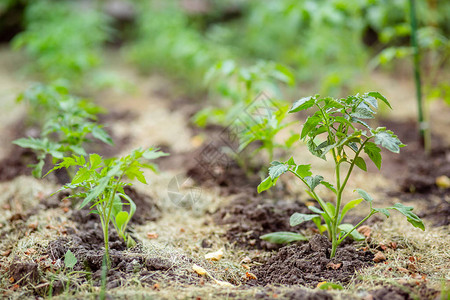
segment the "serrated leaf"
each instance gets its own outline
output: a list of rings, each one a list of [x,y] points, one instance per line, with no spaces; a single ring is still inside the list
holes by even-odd
[[[64,263],[66,267],[71,269],[76,265],[77,261],[77,259],[73,253],[69,250],[65,253],[64,258]]]
[[[384,102],[388,107],[392,109],[392,108],[389,102],[381,93],[377,92],[370,92],[366,94],[369,96],[374,97]]]
[[[354,161],[355,165],[357,166],[364,171],[367,171],[367,167],[365,162],[363,158],[361,157],[357,157]]]
[[[413,208],[414,207],[405,206],[401,203],[397,203],[393,206],[386,209],[393,209],[398,211],[406,217],[408,222],[414,226],[414,227],[419,228],[425,231],[425,227],[422,220],[416,215],[412,212]]]
[[[384,130],[375,133],[375,144],[380,145],[385,148],[392,152],[397,153],[401,152],[400,151],[400,147],[402,144],[400,140],[390,131],[386,130],[385,132]]]
[[[373,208],[374,211],[384,214],[386,217],[390,217],[390,213],[389,213],[388,209],[382,208]]]
[[[369,157],[377,167],[379,170],[381,167],[382,158],[380,153],[381,151],[381,149],[375,144],[371,142],[367,142],[364,147],[364,151]]]
[[[94,170],[100,167],[100,166],[102,162],[102,157],[99,155],[95,153],[89,155],[89,159],[90,169]]]
[[[304,241],[308,240],[306,237],[298,233],[288,232],[273,232],[275,233],[271,233],[263,235],[260,238],[266,241],[277,244],[282,244],[289,243],[297,241]]]
[[[307,164],[309,165],[297,165],[293,170],[293,172],[302,178],[304,178],[312,175],[312,172],[310,171],[311,167],[311,165]]]
[[[296,165],[294,160],[293,157],[290,157],[288,161],[287,162],[288,165],[293,166],[291,165]]]
[[[309,221],[315,218],[320,217],[318,214],[308,214],[298,213],[294,213],[290,218],[290,226],[294,227],[295,226],[296,226],[307,221]]]
[[[373,201],[373,198],[365,191],[361,189],[356,189],[356,190],[361,197],[366,201],[370,203],[374,202]]]
[[[355,118],[362,119],[372,119],[374,118],[373,114],[369,109],[361,107],[357,107],[350,115]]]
[[[302,139],[307,136],[309,132],[310,132],[319,124],[322,119],[318,116],[314,115],[309,117],[308,117],[303,126],[300,137]]]
[[[335,187],[330,183],[326,181],[321,180],[323,181],[319,182],[330,190],[335,194],[337,193],[337,191]]]
[[[270,167],[269,168],[269,175],[272,180],[274,180],[278,178],[280,176],[288,171],[289,167],[288,165],[282,163],[276,162],[272,162],[272,166]]]
[[[311,107],[315,104],[315,98],[311,96],[307,97],[302,98],[294,103],[292,107],[290,108],[289,113],[292,113],[307,109]]]
[[[115,144],[114,143],[112,139],[105,130],[98,126],[94,126],[92,129],[92,134],[94,137],[95,138],[107,144],[111,145]]]
[[[323,179],[323,176],[319,175],[313,176],[315,177],[309,176],[304,178],[307,184],[310,188],[312,190],[313,190],[320,184]]]
[[[44,150],[46,149],[48,144],[48,140],[44,139],[38,139],[30,137],[28,138],[21,138],[14,141],[12,143],[17,145],[23,148],[29,148],[35,150]]]
[[[91,190],[87,196],[83,201],[79,207],[79,209],[81,209],[87,205],[90,202],[95,199],[101,194],[102,194],[108,185],[110,178],[111,177],[103,177],[100,181],[98,185]]]
[[[258,185],[257,189],[258,193],[260,193],[272,187],[274,184],[270,176],[266,178]]]

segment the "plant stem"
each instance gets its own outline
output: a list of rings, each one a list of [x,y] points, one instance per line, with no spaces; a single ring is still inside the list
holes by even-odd
[[[367,138],[361,145],[361,146],[355,154],[355,155],[344,180],[341,185],[338,186],[338,189],[336,205],[336,210],[334,218],[332,220],[332,226],[331,230],[333,234],[332,237],[332,251],[329,258],[333,258],[335,255],[337,247],[339,244],[337,237],[337,231],[339,215],[342,198],[342,194],[343,192],[355,165],[355,162],[365,145],[371,138]],[[336,175],[338,180],[340,175],[339,172],[339,162],[336,166]]]
[[[427,122],[424,119],[422,95],[421,77],[420,62],[420,56],[418,43],[417,38],[417,24],[416,11],[415,0],[409,0],[410,8],[410,14],[411,36],[411,45],[413,50],[414,75],[416,90],[416,95],[418,112],[419,134],[420,139],[421,143],[424,148],[427,154],[430,150],[429,139],[426,138],[429,130]]]
[[[368,216],[367,216],[363,219],[348,232],[340,239],[338,241],[338,245],[349,235],[362,224],[374,214],[377,212],[373,210],[371,210],[371,211]]]

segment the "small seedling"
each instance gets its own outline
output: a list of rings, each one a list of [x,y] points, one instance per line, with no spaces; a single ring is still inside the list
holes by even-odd
[[[127,226],[133,215],[136,209],[136,205],[130,197],[125,194],[123,187],[132,184],[122,181],[126,178],[131,180],[135,179],[147,185],[142,169],[147,168],[157,172],[155,164],[145,164],[143,160],[151,160],[159,157],[169,155],[165,153],[151,148],[147,150],[137,149],[127,156],[118,159],[116,158],[104,159],[97,154],[90,154],[87,160],[84,156],[78,156],[66,157],[50,171],[46,174],[58,169],[65,168],[77,167],[78,169],[71,182],[59,190],[70,189],[74,192],[71,197],[76,197],[84,199],[79,207],[81,209],[90,204],[90,208],[91,212],[99,215],[103,231],[105,246],[105,256],[110,267],[109,246],[109,224],[112,222],[118,234],[126,243],[128,247],[134,246],[135,242],[126,231]],[[129,211],[123,210],[123,206],[129,206]]]
[[[377,92],[370,92],[363,95],[350,96],[342,99],[326,98],[320,98],[318,95],[299,99],[288,112],[292,113],[316,107],[316,112],[305,121],[300,135],[301,139],[306,140],[309,151],[314,155],[325,160],[327,154],[331,154],[334,165],[336,181],[335,186],[328,182],[320,175],[313,175],[310,164],[296,164],[292,157],[286,162],[273,161],[269,170],[269,176],[261,182],[257,189],[259,193],[275,185],[279,177],[286,172],[290,172],[306,185],[308,194],[319,204],[320,208],[308,206],[316,214],[306,214],[294,213],[290,219],[290,225],[295,226],[311,219],[317,226],[321,234],[326,230],[332,242],[332,250],[330,258],[334,257],[338,246],[348,235],[358,240],[362,236],[355,230],[375,213],[382,213],[387,217],[391,216],[389,210],[396,210],[405,216],[408,222],[415,227],[425,230],[422,220],[412,212],[412,208],[399,203],[387,208],[372,208],[373,198],[365,191],[361,189],[355,189],[360,197],[344,204],[342,196],[354,167],[367,171],[366,158],[362,157],[362,151],[366,153],[369,159],[380,169],[382,156],[380,146],[396,153],[404,146],[393,132],[383,127],[373,129],[366,123],[364,119],[372,119],[378,108],[378,99],[391,108],[386,98]],[[370,210],[367,216],[356,225],[342,223],[347,212],[360,204],[364,200],[368,202]],[[316,193],[316,189],[320,184],[332,192],[336,198],[334,203],[325,201]],[[278,239],[277,232],[264,237],[272,241],[287,239],[284,231]],[[297,234],[298,240],[304,240],[303,235]],[[293,241],[296,237],[291,235],[288,240]]]
[[[101,108],[87,100],[78,98],[70,95],[66,87],[60,83],[55,83],[50,85],[38,85],[34,86],[18,97],[18,101],[26,100],[29,106],[30,112],[43,111],[44,113],[39,120],[34,121],[41,123],[42,130],[39,138],[35,138],[29,137],[16,140],[13,143],[25,148],[31,148],[36,154],[39,163],[29,166],[33,168],[32,174],[36,177],[41,177],[42,171],[45,161],[46,156],[50,155],[55,163],[63,158],[72,154],[81,155],[87,155],[83,145],[90,140],[91,136],[96,139],[108,144],[113,144],[112,140],[103,128],[97,122],[97,114],[103,112]],[[70,170],[68,174],[72,174]]]

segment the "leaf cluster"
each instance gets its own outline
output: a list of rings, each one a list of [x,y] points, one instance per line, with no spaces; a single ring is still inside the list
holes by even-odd
[[[318,95],[303,98],[295,102],[289,112],[293,113],[312,108],[316,109],[315,113],[308,117],[304,123],[299,137],[305,141],[311,154],[326,160],[330,153],[335,167],[336,181],[335,185],[325,180],[323,176],[312,173],[310,164],[297,164],[292,157],[286,162],[273,161],[269,170],[269,176],[262,181],[258,188],[259,193],[266,190],[275,185],[280,176],[288,172],[294,175],[306,186],[308,194],[317,201],[319,207],[312,206],[308,208],[316,214],[303,214],[297,213],[291,216],[290,223],[292,227],[307,221],[313,221],[318,228],[320,233],[327,231],[333,245],[333,255],[337,246],[348,236],[358,239],[364,238],[355,229],[375,213],[381,213],[389,217],[389,210],[396,210],[403,214],[413,226],[424,230],[424,226],[421,220],[412,212],[412,207],[407,207],[399,203],[391,207],[381,209],[372,207],[372,197],[364,190],[356,189],[361,197],[343,204],[342,195],[350,176],[356,165],[360,170],[367,171],[366,159],[370,159],[379,169],[381,165],[381,147],[397,154],[403,145],[393,132],[383,127],[371,128],[366,121],[373,118],[378,108],[378,100],[391,107],[386,98],[377,92],[370,92],[363,95],[350,96],[346,98],[336,99],[328,97],[321,99]],[[347,212],[360,204],[364,200],[370,205],[370,213],[356,225],[342,223]],[[334,203],[324,201],[316,192],[317,186],[323,186],[337,197]],[[287,240],[285,231],[279,237],[277,232],[261,237],[272,241],[293,240],[292,234]],[[341,179],[341,168],[344,164],[348,166],[346,176]],[[362,152],[367,153],[367,158],[362,156]],[[301,240],[305,238],[295,234]]]
[[[50,85],[39,84],[32,87],[18,97],[18,101],[28,101],[30,116],[36,116],[35,112],[43,112],[36,121],[41,128],[41,132],[39,138],[28,137],[15,140],[13,143],[25,148],[31,148],[37,155],[38,163],[33,166],[33,175],[40,178],[45,161],[46,156],[50,155],[55,162],[73,154],[82,155],[87,155],[83,145],[87,142],[90,142],[92,137],[110,145],[114,143],[100,124],[97,123],[97,114],[104,112],[100,107],[85,99],[78,98],[69,94],[68,89],[63,85],[59,83],[55,83]]]
[[[118,234],[130,247],[135,244],[133,240],[126,232],[127,226],[133,215],[136,210],[136,206],[132,199],[125,193],[123,187],[131,184],[124,181],[126,179],[133,180],[137,180],[142,183],[147,184],[143,171],[146,168],[156,172],[158,168],[154,164],[144,162],[146,161],[169,155],[156,149],[151,148],[144,150],[139,148],[134,150],[128,155],[121,158],[112,158],[104,159],[98,154],[91,154],[87,157],[80,155],[74,155],[65,158],[46,174],[62,168],[76,168],[77,170],[71,182],[63,186],[58,192],[62,190],[69,189],[73,191],[70,197],[74,197],[83,199],[78,209],[81,209],[89,205],[91,212],[99,215],[104,232],[105,242],[107,248],[108,230],[108,225],[112,222]],[[129,206],[128,210],[124,210],[124,206]]]
[[[32,59],[32,70],[41,74],[49,81],[61,78],[72,80],[80,80],[89,71],[99,64],[101,60],[101,55],[100,51],[103,43],[107,40],[110,33],[108,17],[98,10],[84,8],[80,17],[80,6],[74,1],[57,1],[43,0],[41,1],[29,1],[25,10],[25,30],[17,35],[12,42],[13,48],[18,49],[24,49],[26,54]]]

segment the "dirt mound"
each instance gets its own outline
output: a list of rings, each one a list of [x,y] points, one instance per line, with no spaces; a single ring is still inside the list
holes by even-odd
[[[382,300],[386,299],[395,300],[407,300],[420,299],[425,300],[430,299],[440,299],[439,296],[440,292],[433,289],[429,289],[425,284],[418,285],[414,284],[405,284],[400,286],[389,286],[381,288],[371,292],[372,298],[374,300]]]
[[[356,271],[361,268],[366,267],[372,264],[373,254],[370,252],[358,251],[351,245],[342,246],[337,250],[336,255],[332,260],[328,258],[331,251],[331,243],[325,236],[315,235],[307,244],[286,246],[281,249],[264,264],[257,267],[254,272],[258,279],[257,284],[262,285],[272,284],[301,285],[309,287],[316,287],[318,283],[323,281],[347,284]]]
[[[312,224],[312,222],[307,222],[295,227],[289,226],[289,219],[292,214],[296,212],[303,213],[310,213],[309,209],[301,202],[276,201],[244,195],[239,196],[228,205],[218,210],[213,216],[215,223],[221,225],[228,225],[226,236],[229,241],[235,242],[237,246],[262,249],[279,249],[281,246],[261,240],[259,236],[269,233],[279,231],[291,231],[295,232],[302,228],[306,228]]]

